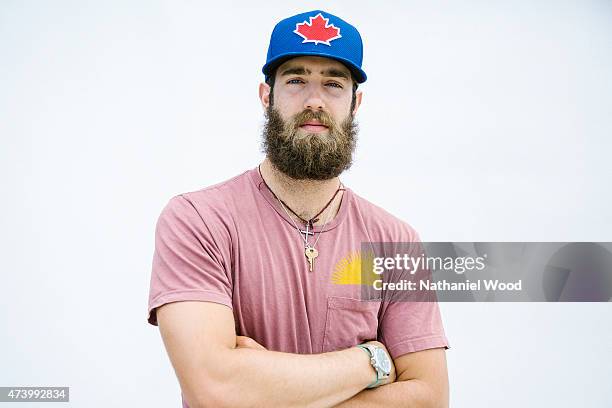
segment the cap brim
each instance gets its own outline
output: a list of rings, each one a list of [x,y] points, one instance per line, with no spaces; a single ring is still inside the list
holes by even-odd
[[[350,60],[324,53],[318,52],[291,52],[287,53],[281,54],[274,59],[265,64],[261,70],[267,79],[271,72],[289,59],[301,56],[317,56],[324,57],[336,60],[344,64],[351,72],[354,78],[357,83],[362,83],[366,81],[367,77],[364,71],[360,68],[353,64]]]

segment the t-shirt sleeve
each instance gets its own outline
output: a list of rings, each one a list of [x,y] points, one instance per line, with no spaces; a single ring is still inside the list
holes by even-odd
[[[191,202],[181,194],[170,199],[158,218],[155,231],[155,248],[153,257],[148,305],[148,323],[157,326],[156,308],[167,303],[179,301],[209,301],[232,307],[232,295],[230,264],[227,253],[230,246],[229,238],[224,238],[227,234],[220,233],[213,210],[209,214],[198,212]]]
[[[449,348],[449,344],[444,331],[437,302],[415,302],[398,301],[390,303],[387,307],[381,323],[381,341],[387,348],[392,358],[394,359],[404,354],[439,347]]]
[[[429,349],[443,347],[447,349],[450,348],[444,329],[438,303],[435,294],[420,292],[415,295],[411,294],[407,296],[397,296],[391,295],[388,300],[383,302],[383,310],[379,322],[380,340],[387,348],[392,358],[394,359],[404,354]],[[409,251],[412,256],[417,256],[416,252],[420,252],[422,247],[419,236],[415,231],[411,230],[408,238],[404,237],[404,242],[411,242]],[[420,278],[431,278],[431,272],[422,270],[416,275]],[[394,278],[397,283],[406,276],[402,274]]]

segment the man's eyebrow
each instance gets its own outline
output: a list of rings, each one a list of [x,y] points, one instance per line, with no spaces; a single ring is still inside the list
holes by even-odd
[[[337,77],[344,78],[348,80],[350,79],[349,74],[345,71],[339,69],[333,68],[329,68],[329,69],[322,71],[321,70],[321,74],[327,77]]]
[[[306,69],[305,68],[300,66],[301,67],[290,67],[282,71],[280,76],[295,75],[304,75],[311,74],[311,71]]]
[[[329,68],[319,72],[324,76],[329,77],[333,77],[344,78],[348,80],[350,79],[349,73],[343,70],[335,68]],[[312,73],[310,70],[305,68],[301,66],[294,67],[289,67],[281,72],[280,76],[295,75],[308,75]]]

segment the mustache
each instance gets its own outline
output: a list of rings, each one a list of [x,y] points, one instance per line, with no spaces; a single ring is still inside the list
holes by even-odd
[[[347,131],[350,128],[353,121],[353,115],[350,115],[341,123],[335,120],[330,113],[320,110],[314,111],[310,109],[305,109],[284,122],[284,135],[294,145],[302,143],[313,143],[318,144],[323,143],[321,153],[327,150],[336,150],[338,143],[343,143],[348,136]],[[310,133],[306,133],[300,132],[300,128],[304,123],[315,120],[327,127],[328,131],[325,133],[317,135]]]
[[[305,109],[305,110],[299,113],[294,117],[293,121],[298,127],[309,121],[315,120],[328,127],[336,126],[335,122],[327,112],[321,111],[313,111],[309,109]]]

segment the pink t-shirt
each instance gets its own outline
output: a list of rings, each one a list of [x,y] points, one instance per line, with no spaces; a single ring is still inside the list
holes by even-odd
[[[232,309],[237,335],[249,336],[270,350],[304,354],[328,352],[353,346],[368,340],[377,339],[387,346],[392,357],[425,349],[448,346],[437,302],[384,302],[360,301],[361,285],[347,283],[345,277],[358,268],[362,242],[415,242],[420,239],[412,227],[346,188],[337,214],[325,227],[316,246],[319,254],[314,263],[314,270],[310,273],[304,253],[304,242],[291,220],[264,184],[258,170],[254,168],[226,181],[197,191],[182,194],[172,197],[161,213],[157,223],[148,308],[148,323],[157,325],[155,308],[170,302],[183,301],[208,301],[222,304]],[[310,244],[318,237],[322,227],[314,226],[314,238],[309,236]]]

